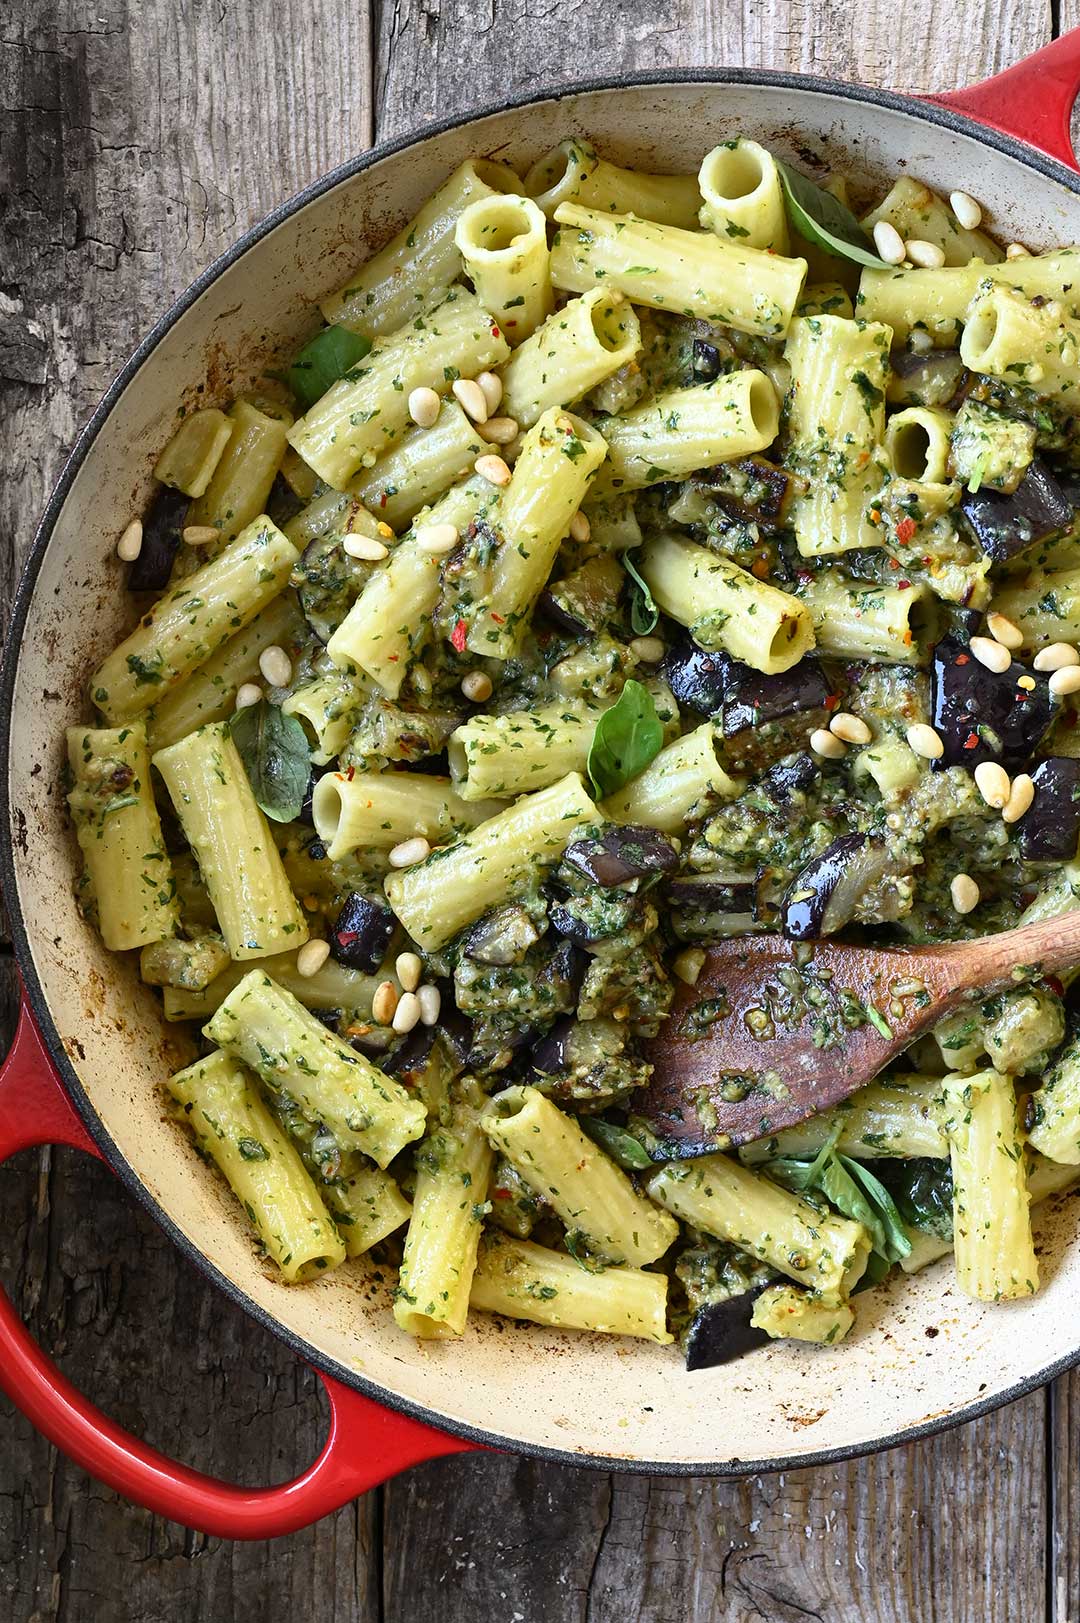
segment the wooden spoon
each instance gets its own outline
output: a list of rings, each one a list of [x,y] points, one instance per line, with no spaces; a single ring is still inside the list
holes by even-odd
[[[666,1155],[685,1158],[748,1142],[799,1122],[847,1097],[865,1084],[918,1037],[950,1013],[988,993],[1020,986],[1080,963],[1080,910],[1017,929],[960,943],[907,949],[849,945],[828,940],[800,944],[778,936],[737,937],[707,951],[705,964],[693,988],[680,983],[669,1018],[646,1051],[656,1070],[635,1108],[661,1140]]]

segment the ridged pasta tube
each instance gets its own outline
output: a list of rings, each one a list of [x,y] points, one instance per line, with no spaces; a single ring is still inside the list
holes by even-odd
[[[472,157],[457,167],[392,241],[359,267],[339,291],[320,302],[325,320],[374,337],[395,331],[431,307],[431,297],[458,280],[461,272],[461,258],[454,239],[457,220],[470,203],[495,193],[516,191],[521,184],[518,175],[508,165]]]
[[[176,934],[180,915],[170,860],[166,851],[153,794],[145,730],[141,720],[118,729],[68,728],[66,738],[73,787],[67,797],[95,906],[98,929],[107,948],[124,952]]]
[[[222,1003],[204,1029],[204,1035],[255,1071],[272,1093],[288,1092],[308,1121],[324,1123],[342,1150],[359,1150],[384,1168],[405,1146],[422,1136],[426,1113],[423,1104],[328,1029],[259,968],[249,972]]]
[[[466,271],[480,300],[501,324],[512,347],[524,341],[547,317],[554,308],[545,217],[535,201],[515,194],[492,195],[469,204],[457,221],[455,240]]]
[[[370,473],[359,475],[349,488],[369,511],[397,531],[403,530],[422,509],[442,497],[489,446],[455,400],[445,399],[434,426],[413,428],[375,464]]]
[[[543,788],[574,771],[584,773],[600,710],[570,700],[525,711],[475,715],[456,729],[448,742],[448,757],[452,777],[461,799],[471,802],[490,796],[511,796]]]
[[[94,703],[110,721],[120,722],[141,714],[203,664],[283,590],[300,554],[265,514],[252,523],[216,557],[159,598],[140,623],[94,673],[89,690]]]
[[[435,850],[426,861],[388,876],[384,886],[392,907],[412,938],[427,950],[435,950],[514,891],[516,887],[558,859],[579,828],[598,820],[598,814],[579,775],[573,772],[556,785],[523,797],[512,806],[479,825],[454,844]]]
[[[235,424],[224,412],[212,408],[194,412],[184,418],[155,463],[154,478],[194,498],[203,495],[233,432]]]
[[[940,1078],[910,1074],[890,1076],[886,1082],[874,1082],[858,1090],[844,1103],[807,1119],[804,1123],[747,1144],[738,1152],[743,1163],[754,1165],[780,1156],[813,1157],[839,1128],[840,1134],[835,1146],[840,1153],[859,1159],[883,1157],[949,1157],[948,1142],[938,1119],[935,1102],[941,1091]]]
[[[639,1194],[625,1173],[585,1134],[577,1123],[534,1087],[509,1087],[488,1101],[480,1123],[493,1147],[508,1159],[537,1195],[551,1205],[570,1234],[576,1235],[591,1253],[610,1262],[640,1267],[659,1259],[679,1235],[676,1220]]]
[[[271,1259],[289,1283],[309,1281],[345,1261],[345,1246],[299,1154],[275,1120],[246,1068],[224,1052],[216,1051],[173,1076],[166,1084],[200,1150],[212,1159],[224,1175]]]
[[[1017,579],[1016,584],[1005,583],[994,592],[994,608],[1016,623],[1022,631],[1026,650],[1059,641],[1074,643],[1080,641],[1080,568],[1047,573],[1039,569]]]
[[[501,409],[525,428],[531,427],[549,408],[571,406],[591,390],[632,362],[641,350],[641,325],[631,304],[618,292],[600,286],[568,301],[558,312],[548,318],[514,353],[502,374],[504,389]]]
[[[990,264],[1004,259],[1003,252],[990,236],[983,232],[962,227],[943,199],[922,183],[909,176],[900,176],[879,204],[864,216],[861,223],[870,234],[878,221],[886,221],[894,227],[904,241],[916,240],[930,243],[944,250],[945,266],[966,266],[975,258]]]
[[[1080,1035],[1073,1035],[1055,1056],[1039,1088],[1031,1097],[1030,1104],[1035,1124],[1029,1132],[1029,1144],[1050,1159],[1061,1163],[1080,1164]]]
[[[760,580],[739,566],[697,544],[674,536],[659,536],[641,549],[639,568],[659,608],[690,630],[694,639],[702,648],[724,651],[765,673],[786,671],[814,646],[814,631],[809,610],[800,600]]]
[[[955,414],[940,409],[924,407],[910,407],[892,414],[885,429],[884,446],[886,456],[893,473],[899,478],[925,484],[947,484],[951,433],[955,419]]]
[[[264,957],[302,944],[309,934],[304,914],[292,891],[265,816],[257,804],[239,754],[225,723],[214,723],[155,754],[152,761],[162,777],[213,904],[220,930],[233,959],[243,960]]]
[[[885,586],[863,581],[854,581],[834,568],[825,568],[799,587],[799,598],[811,615],[816,645],[821,652],[845,658],[915,665],[924,664],[929,658],[926,633],[931,622],[932,594],[925,584]]]
[[[408,399],[416,387],[430,387],[442,396],[449,393],[452,380],[503,363],[511,353],[499,326],[475,296],[458,287],[433,311],[374,343],[370,352],[336,383],[291,428],[288,439],[302,458],[331,486],[342,491],[362,466],[369,467],[402,437],[410,425]]]
[[[962,1290],[979,1301],[996,1301],[1027,1296],[1038,1290],[1039,1272],[1032,1239],[1024,1143],[1018,1122],[1015,1088],[1012,1078],[988,1069],[973,1075],[950,1074],[943,1081],[943,1122],[949,1141],[953,1180],[953,1232],[957,1277]]]
[[[551,219],[561,203],[575,202],[606,211],[633,214],[648,220],[689,228],[695,226],[701,199],[695,175],[657,175],[620,167],[601,159],[589,143],[579,138],[569,138],[541,157],[526,174],[524,187]]]
[[[633,1336],[668,1345],[673,1339],[666,1325],[667,1277],[662,1273],[615,1267],[593,1273],[583,1269],[572,1257],[529,1241],[515,1239],[488,1229],[482,1238],[469,1304],[474,1308],[552,1327]]]
[[[216,549],[236,536],[263,513],[287,446],[288,421],[266,415],[246,400],[238,400],[230,409],[231,434],[204,492],[190,507],[185,521],[187,525],[217,528],[221,534]]]
[[[763,372],[750,368],[700,385],[665,392],[623,415],[604,419],[600,427],[608,448],[607,460],[591,492],[595,500],[662,481],[679,481],[698,470],[765,450],[775,439],[779,423],[779,402],[773,385]]]
[[[991,285],[977,295],[967,314],[960,346],[961,359],[971,371],[1004,379],[1052,403],[1059,402],[1070,414],[1080,408],[1080,320],[1064,315],[1059,300],[1033,304],[1026,295],[1008,287]]]
[[[740,138],[716,147],[706,155],[699,169],[698,183],[703,201],[699,214],[700,225],[722,239],[743,242],[752,247],[785,255],[790,251],[786,210],[776,161],[767,150],[752,140]]]
[[[646,768],[622,789],[604,799],[601,809],[606,817],[616,822],[648,825],[670,834],[681,834],[688,820],[711,808],[719,801],[735,798],[744,786],[743,781],[729,776],[717,760],[715,736],[711,722],[683,735],[661,750]]]
[[[372,976],[349,968],[330,956],[314,975],[301,975],[296,964],[298,950],[294,949],[261,960],[258,967],[308,1008],[321,1011],[340,1010],[353,1017],[370,1018],[375,990],[383,979],[397,982],[392,967]],[[248,963],[232,962],[201,991],[169,986],[161,989],[166,1020],[207,1020],[250,970]]]
[[[629,215],[609,214],[565,203],[556,209],[555,218],[561,227],[553,245],[551,265],[554,286],[580,293],[600,283],[618,290],[635,303],[728,326],[767,338],[786,335],[807,271],[807,261],[730,245],[711,234],[655,224]]]
[[[1066,311],[1072,313],[1080,302],[1080,249],[1060,249],[1047,254],[1022,257],[989,265],[976,260],[962,267],[866,270],[862,271],[856,313],[866,321],[885,323],[892,331],[894,342],[903,343],[916,325],[931,334],[940,344],[953,345],[958,327],[983,281],[1018,289],[1030,299],[1035,296],[1061,301]]]
[[[450,779],[401,771],[373,772],[326,773],[316,785],[311,806],[316,829],[331,861],[336,861],[358,849],[390,849],[401,841],[419,835],[433,842],[444,842],[463,829],[471,828],[502,809],[500,801],[467,801],[457,793]]]
[[[315,765],[326,765],[338,756],[356,725],[362,708],[371,696],[372,688],[366,676],[345,670],[331,669],[292,691],[281,705],[282,713],[296,718],[304,728],[312,748],[312,760]]]

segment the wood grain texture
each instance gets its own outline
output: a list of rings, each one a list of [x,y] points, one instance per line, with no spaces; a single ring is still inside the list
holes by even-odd
[[[951,88],[1006,66],[1050,37],[1051,9],[1035,0],[837,4],[817,0],[585,4],[571,0],[378,0],[372,7],[335,0],[110,0],[14,0],[0,22],[4,269],[0,277],[0,591],[8,592],[44,498],[79,424],[135,339],[194,275],[268,207],[369,141],[548,82],[654,67],[746,62],[923,89]],[[1079,1494],[1073,1483],[1080,1379],[1058,1384],[1050,1437],[1047,1396],[1040,1393],[958,1432],[852,1465],[739,1482],[611,1477],[509,1458],[472,1458],[423,1467],[310,1531],[269,1546],[231,1546],[185,1534],[93,1487],[6,1408],[0,1414],[0,1617],[13,1623],[280,1623],[627,1623],[802,1623],[1034,1623],[1080,1619]],[[288,1476],[315,1453],[325,1420],[311,1378],[189,1268],[104,1172],[72,1152],[23,1157],[0,1173],[0,1273],[32,1325],[69,1374],[123,1422],[200,1467],[252,1482]],[[0,1013],[10,1030],[12,967],[0,960]]]

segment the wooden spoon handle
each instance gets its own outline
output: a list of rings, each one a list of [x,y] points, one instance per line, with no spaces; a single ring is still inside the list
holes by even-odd
[[[957,976],[957,985],[975,988],[1015,979],[1028,980],[1070,969],[1080,964],[1080,914],[1079,910],[996,935],[981,938],[941,950]]]

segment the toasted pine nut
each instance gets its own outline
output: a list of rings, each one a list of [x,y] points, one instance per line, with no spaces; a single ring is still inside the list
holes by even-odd
[[[495,486],[502,487],[510,482],[512,475],[511,470],[503,458],[493,454],[485,454],[476,459],[474,466],[475,472]]]
[[[920,239],[912,239],[905,243],[906,256],[914,265],[924,268],[941,268],[945,261],[944,251],[939,245]]]
[[[953,877],[950,886],[950,893],[953,907],[959,915],[970,913],[978,905],[980,898],[980,890],[975,880],[966,873],[960,873]]]
[[[423,968],[422,961],[418,954],[410,951],[398,955],[395,965],[395,970],[403,991],[415,991],[419,984]]]
[[[494,413],[501,402],[503,394],[503,382],[494,372],[484,371],[477,375],[476,381],[484,394],[489,413]]]
[[[426,387],[418,387],[410,392],[408,403],[409,415],[417,426],[425,428],[433,426],[439,415],[441,408],[440,396],[433,389]]]
[[[1054,698],[1061,698],[1080,690],[1080,665],[1061,668],[1052,674],[1049,681],[1049,689]]]
[[[999,612],[991,611],[987,616],[987,628],[994,639],[1010,650],[1017,650],[1023,646],[1023,633],[1013,621]]]
[[[921,757],[932,760],[940,758],[944,752],[944,745],[940,737],[933,727],[925,723],[916,723],[907,729],[906,739],[913,752]]]
[[[258,703],[263,696],[262,690],[257,684],[248,682],[241,685],[237,691],[235,701],[235,709],[240,710],[253,706]]]
[[[222,532],[214,525],[191,525],[184,528],[182,532],[182,539],[189,546],[198,547],[208,545],[220,539]]]
[[[481,671],[469,671],[461,681],[461,690],[464,696],[472,702],[482,703],[491,697],[493,690],[493,684],[489,676]]]
[[[400,1034],[405,1034],[412,1030],[420,1020],[421,1008],[419,1000],[414,992],[405,992],[399,1000],[391,1022],[393,1030]]]
[[[957,190],[950,194],[950,206],[959,225],[966,230],[976,230],[982,224],[982,209],[978,202],[965,192]]]
[[[124,530],[117,543],[116,550],[117,555],[123,562],[133,562],[138,558],[142,548],[143,538],[143,525],[140,519],[136,518],[131,520]]]
[[[1011,791],[1008,799],[1002,810],[1003,821],[1009,824],[1019,821],[1031,807],[1035,791],[1032,777],[1027,774],[1019,774],[1012,780]]]
[[[861,744],[870,743],[872,736],[871,729],[863,719],[845,711],[838,711],[831,718],[829,728],[832,733],[846,743]]]
[[[989,670],[999,673],[1006,671],[1012,663],[1012,657],[1008,648],[1001,643],[987,637],[975,636],[970,639],[969,646],[971,654]]]
[[[1034,677],[1024,674],[1016,679],[1017,688],[1027,691],[1034,691],[1037,685]]]
[[[517,420],[511,417],[494,417],[489,419],[481,426],[481,432],[484,439],[491,443],[506,447],[513,443],[518,436],[520,429]]]
[[[1005,256],[1007,260],[1013,260],[1024,257],[1030,257],[1030,251],[1020,243],[1014,242],[1007,245],[1005,252]]]
[[[417,836],[399,843],[389,851],[389,863],[396,868],[404,868],[412,866],[426,859],[431,850],[429,842],[423,836]]]
[[[589,541],[591,533],[591,525],[587,515],[579,509],[571,518],[569,526],[570,537],[575,541],[581,543]]]
[[[377,1024],[384,1026],[391,1025],[398,1005],[399,993],[392,980],[383,980],[376,989],[372,1003],[372,1015]]]
[[[417,995],[420,1009],[420,1019],[423,1025],[427,1027],[435,1025],[438,1020],[441,1009],[441,992],[437,986],[430,984],[426,984],[420,987]]]
[[[259,655],[259,668],[265,680],[273,687],[285,687],[292,679],[292,663],[283,649],[277,645],[270,645]]]
[[[884,262],[890,264],[900,264],[905,258],[905,244],[899,233],[891,223],[882,219],[876,223],[873,229],[873,239],[879,255]]]
[[[811,733],[809,743],[812,750],[823,757],[831,759],[841,759],[846,753],[846,748],[844,742],[827,729],[818,728]]]
[[[347,555],[360,561],[379,562],[386,558],[389,550],[383,542],[377,539],[357,534],[348,534],[343,537],[342,546]]]
[[[666,651],[666,646],[661,638],[654,636],[640,636],[632,639],[629,645],[632,652],[643,662],[654,664],[662,660]]]
[[[687,948],[676,956],[672,964],[672,970],[686,985],[695,986],[705,962],[705,951],[700,948]]]
[[[1008,801],[1012,788],[1008,773],[999,763],[986,761],[976,766],[974,770],[974,780],[981,796],[986,804],[996,809],[1002,809]]]
[[[449,522],[431,525],[423,525],[416,531],[416,541],[421,550],[434,556],[447,554],[457,546],[460,538],[458,528]]]
[[[488,405],[484,390],[477,381],[469,379],[456,379],[452,385],[452,391],[465,412],[477,424],[485,423],[489,415]]]
[[[383,521],[378,521],[376,526],[379,536],[386,540],[391,540],[394,536],[394,532],[391,526]]]
[[[1080,653],[1075,646],[1064,642],[1056,642],[1039,651],[1033,659],[1033,669],[1042,672],[1052,672],[1080,664]]]
[[[325,964],[330,954],[330,945],[325,939],[311,939],[297,953],[296,968],[299,975],[305,978],[314,976]]]

